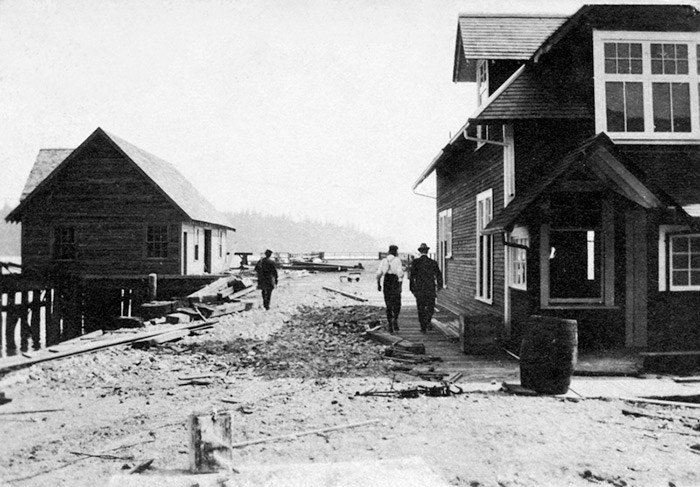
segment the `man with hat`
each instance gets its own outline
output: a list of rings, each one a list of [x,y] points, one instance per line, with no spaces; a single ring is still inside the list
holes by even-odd
[[[383,287],[388,325],[388,332],[393,333],[399,331],[398,320],[401,307],[401,293],[403,277],[403,268],[401,260],[398,257],[398,247],[395,245],[390,245],[387,257],[381,261],[377,274],[377,282],[378,290],[382,292],[382,278],[383,276],[384,287]]]
[[[255,269],[258,279],[257,288],[261,290],[263,299],[263,305],[266,310],[269,310],[272,291],[277,286],[278,278],[277,270],[275,265],[271,258],[272,251],[268,249],[265,252],[265,257],[263,258],[256,264]]]
[[[419,320],[422,333],[425,333],[430,325],[435,308],[436,290],[441,290],[443,286],[443,279],[441,271],[436,261],[427,256],[429,247],[423,242],[418,249],[421,255],[411,263],[410,270],[409,287],[416,299]]]

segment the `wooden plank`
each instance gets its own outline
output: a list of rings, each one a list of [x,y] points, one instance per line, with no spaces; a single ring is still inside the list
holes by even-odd
[[[700,408],[700,404],[696,403],[688,403],[676,401],[669,401],[652,399],[640,398],[624,397],[620,397],[619,399],[626,402],[641,403],[648,404],[652,404],[666,406],[680,407],[695,408]]]
[[[88,343],[82,346],[52,354],[47,354],[43,356],[30,359],[24,359],[20,357],[14,357],[0,361],[0,372],[13,369],[27,366],[43,362],[90,352],[123,344],[128,344],[137,340],[153,337],[158,335],[183,329],[192,330],[209,327],[218,322],[217,320],[207,320],[190,323],[156,331],[137,333],[127,337],[122,336],[107,340],[102,340],[95,343]]]
[[[700,355],[700,351],[694,350],[696,351],[670,351],[664,352],[658,351],[660,352],[640,352],[641,356],[649,357],[672,356],[696,356]]]
[[[365,334],[375,340],[401,350],[409,351],[416,354],[425,354],[425,347],[423,343],[417,343],[406,340],[400,337],[380,330],[370,331]]]
[[[189,335],[190,335],[190,330],[177,330],[175,331],[169,332],[153,337],[135,341],[131,344],[133,348],[142,349],[147,349],[153,346],[156,346],[161,344],[179,340]]]
[[[323,285],[322,289],[333,292],[337,293],[355,300],[362,302],[366,302],[369,300],[355,294],[344,292],[344,291],[329,287]]]
[[[237,302],[233,303],[227,303],[215,307],[214,311],[210,314],[209,318],[213,318],[231,314],[236,312],[245,311],[247,307],[246,303]]]

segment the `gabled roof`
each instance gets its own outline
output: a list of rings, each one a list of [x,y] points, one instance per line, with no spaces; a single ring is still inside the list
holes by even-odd
[[[30,172],[30,174],[25,184],[24,188],[20,197],[20,201],[22,201],[70,154],[74,149],[41,149]]]
[[[26,202],[52,179],[64,167],[81,154],[83,149],[102,136],[130,161],[135,165],[137,169],[153,182],[157,189],[179,209],[185,216],[191,220],[214,224],[235,230],[225,215],[217,210],[173,165],[137,147],[122,139],[97,128],[76,150],[56,149],[41,150],[38,156],[25,187],[20,205],[6,217],[6,221],[19,221],[21,212]]]
[[[600,133],[572,150],[553,165],[545,177],[536,180],[534,184],[526,185],[524,191],[518,193],[508,206],[498,213],[494,217],[484,230],[487,234],[509,231],[523,212],[558,181],[577,170],[582,169],[591,174],[607,187],[645,208],[659,208],[674,207],[683,211],[680,205],[648,178],[646,174],[618,152],[615,145],[606,134]]]
[[[545,84],[545,77],[535,75],[536,66],[523,65],[510,79],[506,81],[469,120],[477,122],[500,121],[522,119],[579,119],[594,118],[590,107],[576,90],[561,91]]]
[[[528,60],[536,51],[569,17],[563,16],[527,15],[494,15],[481,14],[477,15],[460,15],[458,24],[457,39],[457,48],[453,81],[475,81],[475,67],[477,59],[491,59]]]

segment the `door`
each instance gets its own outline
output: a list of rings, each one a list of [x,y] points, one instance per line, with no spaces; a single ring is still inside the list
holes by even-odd
[[[204,273],[211,273],[212,265],[212,230],[204,230]]]
[[[187,232],[183,232],[183,247],[182,254],[183,258],[182,271],[183,275],[187,275],[188,273],[188,234]]]

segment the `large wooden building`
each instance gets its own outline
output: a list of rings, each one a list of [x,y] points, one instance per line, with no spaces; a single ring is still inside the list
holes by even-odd
[[[21,222],[23,273],[39,277],[72,276],[136,276],[154,273],[173,276],[211,274],[221,273],[228,268],[228,232],[234,230],[226,216],[218,211],[169,163],[133,145],[98,128],[76,149],[44,149],[40,151],[27,181],[18,206],[5,218],[11,222]]]
[[[571,17],[464,15],[458,21],[453,81],[475,83],[479,107],[418,178],[414,189],[435,171],[437,184],[438,257],[446,282],[437,304],[456,313],[494,318],[494,334],[519,341],[523,321],[533,313],[578,319],[580,346],[584,349],[628,347],[660,350],[697,349],[700,345],[700,30],[700,13],[688,5],[586,5]]]

